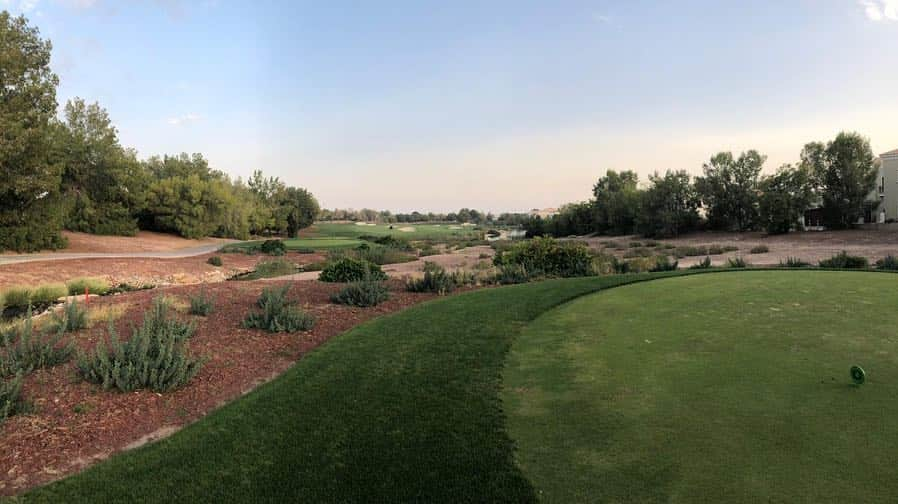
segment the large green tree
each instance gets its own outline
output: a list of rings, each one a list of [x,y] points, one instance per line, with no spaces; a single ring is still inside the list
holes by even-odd
[[[50,70],[51,43],[41,38],[38,30],[28,24],[24,17],[14,17],[5,11],[0,11],[0,249],[27,251],[64,246],[64,241],[60,234],[63,215],[58,196],[62,166],[52,160],[52,121],[56,112],[56,89],[59,78]]]
[[[802,153],[802,166],[809,170],[822,199],[823,219],[827,227],[837,229],[854,225],[863,215],[866,201],[876,182],[877,168],[874,163],[874,156],[868,140],[858,133],[841,132],[833,141],[826,143],[815,142],[807,144]]]
[[[799,223],[800,219],[812,202],[814,196],[810,173],[803,167],[794,168],[789,165],[784,165],[773,175],[764,178],[760,183],[760,199],[759,212],[760,224],[769,234],[778,234],[787,233]]]
[[[639,204],[638,175],[632,171],[617,172],[613,170],[608,170],[605,176],[599,179],[593,187],[594,230],[606,234],[625,234],[632,233],[635,227]]]
[[[128,151],[120,145],[116,131],[106,111],[96,103],[87,105],[80,97],[68,102],[65,107],[65,120],[58,127],[58,153],[63,164],[62,191],[67,203],[66,227],[71,230],[102,234],[134,235],[137,231],[136,213],[141,206],[144,193],[142,169],[134,151]]]
[[[704,176],[696,178],[695,187],[707,212],[708,226],[713,229],[745,231],[757,227],[759,212],[759,177],[766,157],[753,150],[740,154],[737,159],[731,152],[722,152],[715,155],[703,166]]]
[[[682,233],[694,229],[699,220],[698,210],[699,198],[689,174],[684,171],[668,171],[663,175],[655,174],[649,177],[650,187],[642,193],[637,222],[638,229],[644,235],[650,237],[675,237]]]

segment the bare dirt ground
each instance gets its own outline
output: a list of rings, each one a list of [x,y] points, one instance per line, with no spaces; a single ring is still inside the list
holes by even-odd
[[[290,298],[298,300],[301,306],[316,317],[316,325],[310,332],[273,334],[242,328],[241,321],[254,306],[260,291],[271,284],[266,282],[227,282],[206,286],[207,291],[215,300],[215,312],[209,317],[178,316],[197,321],[197,333],[187,342],[191,353],[208,358],[199,374],[185,387],[163,394],[146,391],[127,393],[109,391],[79,380],[74,362],[35,372],[25,378],[23,394],[33,404],[34,412],[10,417],[0,427],[0,495],[12,495],[78,471],[117,452],[169,434],[285,371],[302,356],[331,338],[364,321],[430,299],[436,295],[405,292],[400,281],[391,281],[391,299],[373,308],[358,308],[332,304],[328,298],[342,285],[317,282],[281,283],[290,286]],[[124,312],[116,324],[121,335],[127,338],[129,324],[137,324],[155,296],[162,294],[186,301],[186,296],[198,292],[199,286],[180,286],[100,298],[91,302],[91,310],[122,304]],[[73,334],[76,345],[86,351],[106,336],[105,322]]]
[[[890,254],[898,256],[898,231],[890,230],[845,230],[841,231],[800,232],[771,236],[761,233],[723,233],[713,232],[695,233],[672,239],[657,240],[677,246],[717,245],[738,247],[740,250],[720,255],[710,256],[714,265],[726,264],[727,258],[741,256],[752,265],[777,265],[791,256],[814,264],[842,251],[855,255],[867,257],[872,262]],[[602,248],[602,242],[615,241],[626,245],[632,241],[644,242],[646,239],[636,236],[626,237],[597,237],[585,239],[591,247]],[[687,267],[702,260],[704,256],[698,257],[684,257],[679,260],[681,267]],[[750,254],[751,248],[761,245],[768,247],[769,253]],[[623,253],[626,249],[619,249],[616,253]]]
[[[125,253],[148,252],[163,252],[194,248],[209,245],[222,245],[234,241],[225,239],[209,238],[198,240],[185,239],[175,235],[146,231],[141,231],[134,237],[118,236],[101,236],[77,232],[63,231],[63,235],[68,241],[67,248],[56,251],[42,251],[41,254],[71,253]],[[1,252],[0,255],[18,255],[17,252]]]
[[[237,274],[251,271],[259,261],[272,259],[268,256],[253,256],[241,254],[222,254],[209,253],[201,255],[174,259],[150,258],[103,258],[42,261],[0,265],[0,289],[14,285],[33,285],[64,282],[76,277],[103,277],[113,284],[127,283],[134,286],[209,283],[222,281]],[[323,254],[288,254],[285,258],[299,265],[323,260]],[[207,263],[208,258],[218,254],[223,261],[223,267],[215,267]]]
[[[391,278],[418,277],[423,276],[423,270],[425,262],[435,262],[450,271],[463,270],[470,270],[479,263],[485,261],[490,263],[495,252],[490,246],[474,246],[451,252],[422,257],[414,261],[386,265],[382,266],[383,271]],[[319,274],[316,270],[287,276],[274,278],[268,280],[316,280]]]

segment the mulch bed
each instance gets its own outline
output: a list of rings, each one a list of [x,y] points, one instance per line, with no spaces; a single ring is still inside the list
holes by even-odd
[[[32,413],[10,417],[0,427],[0,495],[13,495],[76,472],[117,452],[169,434],[285,371],[304,354],[336,335],[364,321],[433,298],[433,294],[407,293],[399,281],[390,281],[391,299],[377,307],[355,308],[332,304],[328,298],[342,285],[303,280],[299,282],[225,282],[204,286],[215,299],[215,312],[208,317],[193,317],[197,322],[197,332],[188,342],[191,352],[209,358],[199,374],[186,387],[163,394],[146,391],[127,393],[104,391],[101,387],[79,380],[74,362],[35,372],[25,378],[23,394],[35,407]],[[254,306],[263,287],[290,283],[290,298],[300,300],[302,306],[316,317],[317,323],[309,333],[273,334],[241,328],[241,321]],[[123,294],[91,301],[91,308],[124,303],[126,309],[116,325],[123,340],[130,335],[129,326],[139,324],[153,298],[161,294],[183,298],[200,290],[201,286],[180,286]],[[72,336],[81,349],[91,349],[106,333],[106,324],[101,322]]]

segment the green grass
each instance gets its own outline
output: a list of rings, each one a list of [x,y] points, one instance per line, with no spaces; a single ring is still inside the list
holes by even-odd
[[[528,502],[536,498],[532,488],[512,461],[512,442],[505,433],[499,394],[501,369],[513,338],[528,321],[559,303],[613,284],[640,278],[634,276],[562,280],[472,292],[431,302],[359,326],[309,354],[280,377],[164,440],[114,457],[78,475],[30,493],[27,501],[81,501],[136,500],[145,502],[246,501],[261,502],[378,501],[461,502],[467,501]]]
[[[638,284],[584,297],[540,317],[521,333],[508,360],[503,397],[507,405],[509,434],[518,442],[517,460],[544,502],[894,502],[898,496],[898,481],[894,477],[894,455],[898,450],[898,402],[894,401],[898,374],[898,287],[891,275],[821,271],[762,271],[685,277]],[[868,383],[858,388],[850,384],[849,367],[859,363],[868,373]]]
[[[406,238],[412,240],[422,240],[431,239],[435,240],[451,238],[475,238],[479,237],[479,231],[475,231],[473,226],[462,226],[455,224],[426,224],[400,223],[392,224],[392,230],[389,224],[359,225],[352,223],[326,223],[316,223],[312,229],[313,236],[322,237],[348,237],[355,238],[366,235],[375,236],[393,235],[398,238]],[[400,231],[401,228],[413,228],[413,231]],[[455,226],[459,229],[451,229]]]

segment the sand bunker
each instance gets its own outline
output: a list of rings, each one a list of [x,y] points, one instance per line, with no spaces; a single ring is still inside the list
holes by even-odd
[[[407,226],[399,228],[398,227],[398,231],[403,232],[414,232],[415,230],[415,228],[410,226]]]

